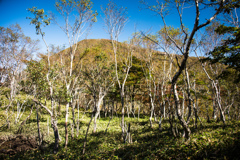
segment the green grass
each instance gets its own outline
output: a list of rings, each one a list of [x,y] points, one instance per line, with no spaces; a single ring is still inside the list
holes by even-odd
[[[44,133],[44,140],[50,145],[42,152],[37,149],[22,153],[19,153],[10,157],[5,155],[4,159],[240,159],[240,155],[239,151],[240,145],[240,122],[238,121],[228,122],[224,129],[222,123],[203,123],[205,124],[196,130],[192,127],[192,136],[190,141],[186,142],[181,138],[174,138],[169,130],[169,124],[166,119],[163,122],[163,129],[160,133],[157,122],[151,129],[149,126],[148,116],[138,119],[136,118],[125,118],[126,123],[131,123],[131,133],[133,142],[132,144],[124,143],[121,138],[120,117],[114,117],[110,123],[107,134],[105,134],[105,130],[110,119],[102,116],[100,120],[97,121],[97,132],[92,134],[93,126],[92,122],[89,132],[88,141],[85,155],[82,154],[82,148],[86,131],[90,118],[90,113],[82,114],[80,115],[81,121],[79,137],[69,138],[69,143],[67,151],[64,147],[64,124],[65,120],[63,115],[61,119],[58,119],[58,124],[60,135],[62,140],[60,143],[60,149],[57,154],[53,154],[53,144],[54,140],[52,128],[50,128],[50,136],[47,135],[47,121],[48,115],[42,113],[40,125],[41,127],[41,132]],[[34,112],[26,125],[25,125],[23,134],[37,136],[36,114]],[[14,134],[17,129],[17,125],[13,126],[10,130],[4,129],[0,134],[2,136]],[[69,127],[69,135],[71,135],[70,126]],[[28,113],[24,114],[27,116]]]

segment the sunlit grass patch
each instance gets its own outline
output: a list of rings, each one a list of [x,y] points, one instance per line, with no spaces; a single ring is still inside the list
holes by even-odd
[[[185,159],[223,159],[225,155],[226,159],[235,159],[240,156],[237,150],[240,145],[240,121],[227,122],[225,128],[222,123],[209,123],[203,122],[203,126],[199,126],[198,129],[192,129],[192,134],[190,142],[186,142],[181,138],[174,138],[171,133],[168,121],[164,120],[162,126],[162,131],[159,131],[157,122],[154,122],[153,128],[150,128],[148,116],[139,119],[131,117],[129,118],[125,117],[125,121],[128,126],[129,122],[131,126],[132,144],[126,143],[121,139],[121,128],[120,124],[121,120],[121,116],[112,118],[101,116],[101,118],[97,120],[97,132],[93,134],[93,121],[91,124],[88,137],[85,156],[82,154],[83,144],[88,124],[90,120],[91,111],[85,113],[81,112],[79,117],[80,125],[79,136],[76,135],[76,127],[74,130],[74,137],[71,139],[71,129],[72,117],[70,113],[68,130],[69,134],[69,143],[67,151],[64,147],[65,137],[65,116],[58,117],[58,126],[61,139],[59,152],[55,155],[53,152],[54,137],[50,122],[50,118],[48,114],[42,114],[40,121],[40,129],[48,146],[43,152],[36,150],[28,151],[24,153],[19,153],[13,158],[26,159],[105,159]],[[37,136],[37,131],[36,114],[33,114],[26,125],[24,127],[23,135],[28,133]],[[110,124],[106,133],[106,129],[110,119]],[[6,130],[5,133],[10,134],[12,130],[10,132]],[[49,127],[49,134],[47,136],[48,128]],[[47,124],[49,120],[49,126]]]

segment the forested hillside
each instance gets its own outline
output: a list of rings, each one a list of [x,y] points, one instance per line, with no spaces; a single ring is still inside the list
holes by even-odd
[[[92,12],[92,1],[69,1],[61,0],[56,2],[56,9],[64,18],[66,26],[60,27],[67,36],[69,43],[67,48],[46,44],[44,28],[54,21],[57,25],[57,20],[45,14],[44,10],[34,7],[27,10],[34,16],[28,18],[30,23],[34,25],[37,33],[46,46],[46,52],[40,54],[37,41],[25,36],[18,24],[0,28],[0,47],[1,51],[0,72],[0,158],[7,159],[145,159],[239,159],[240,135],[240,127],[239,40],[239,31],[238,22],[230,26],[225,26],[219,21],[212,20],[221,13],[227,15],[239,7],[238,3],[226,1],[203,2],[195,1],[196,15],[194,26],[191,30],[185,27],[182,21],[181,7],[182,1],[177,1],[174,5],[179,12],[180,22],[180,28],[165,25],[159,31],[153,34],[138,32],[133,33],[131,38],[125,42],[119,42],[118,37],[128,19],[125,8],[119,7],[114,3],[110,1],[106,8],[102,8],[103,17],[110,39],[86,39],[79,41],[80,35],[97,21],[97,12]],[[215,8],[216,13],[205,22],[199,21],[200,10],[205,8],[197,3]],[[164,21],[164,8],[174,4],[150,6],[146,1],[141,1],[142,5],[159,14]],[[68,20],[71,9],[75,11],[75,21],[71,24]],[[193,2],[187,2],[187,6]]]

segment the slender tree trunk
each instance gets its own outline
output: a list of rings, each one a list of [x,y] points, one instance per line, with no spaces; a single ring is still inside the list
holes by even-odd
[[[116,100],[116,105],[114,111],[116,115],[117,118],[118,116],[118,112],[117,114],[118,108],[118,102]]]
[[[133,85],[133,94],[131,96],[131,109],[134,119],[135,117],[135,103],[134,105],[135,101],[135,85]]]
[[[36,109],[37,115],[37,123],[38,131],[39,145],[39,149],[42,150],[42,136],[40,131],[39,118],[39,108],[38,104]]]
[[[164,82],[161,87],[161,91],[162,103],[162,110],[163,118],[167,117],[166,116],[166,105],[164,97],[164,86],[163,88]]]
[[[161,114],[159,122],[159,131],[162,131],[162,119],[163,115]]]
[[[111,117],[113,117],[114,111],[114,100],[112,100],[111,115]]]
[[[17,132],[17,134],[21,134],[23,126],[30,117],[32,113],[33,107],[33,105],[31,105],[31,110],[29,114],[25,120],[21,123],[19,128]]]
[[[61,104],[60,99],[59,97],[58,104],[58,114],[61,115]]]
[[[51,123],[54,133],[55,140],[54,149],[54,154],[56,154],[58,152],[59,148],[59,142],[60,140],[59,133],[57,125],[57,122],[53,116],[51,117],[51,121],[52,125]]]
[[[84,156],[85,153],[87,141],[87,138],[90,126],[95,113],[97,112],[93,111],[91,117],[91,119],[90,119],[86,133],[84,142],[83,147],[83,151],[82,152]]]
[[[196,103],[193,103],[193,107],[195,119],[194,123],[195,129],[197,129],[198,117],[197,108],[196,107]]]
[[[150,127],[153,128],[152,119],[154,112],[154,104],[153,99],[151,93],[149,95],[150,98],[151,108],[149,122],[150,120]]]
[[[174,123],[175,116],[172,110],[170,114],[169,112],[169,119],[170,129],[174,137],[178,137],[177,136],[173,123]]]
[[[195,121],[194,125],[197,130],[197,125],[199,117],[198,116],[198,99],[196,91],[195,80],[194,82],[194,89],[193,87],[194,91],[195,97],[196,102],[194,103],[193,101],[193,106],[195,118]]]
[[[67,148],[68,142],[68,118],[69,112],[68,114],[69,110],[69,101],[66,105],[66,110],[65,123],[65,148]]]
[[[76,125],[75,114],[76,101],[75,100],[72,104],[71,102],[72,110],[72,116],[74,127]]]
[[[130,104],[126,97],[126,104],[127,104],[126,107],[127,107],[127,115],[128,115],[128,119],[130,116],[129,116],[129,112],[130,112]],[[130,99],[130,95],[129,95],[129,99]],[[129,93],[130,94],[130,93]]]
[[[184,115],[185,111],[185,96],[184,89],[182,89],[183,98],[182,101],[182,117],[185,118],[185,113]]]
[[[107,133],[107,131],[110,124],[110,120],[111,121],[113,117],[108,116],[110,117],[108,118],[110,118],[107,126],[105,132],[106,135]]]
[[[122,96],[121,97],[122,111],[122,118],[121,122],[122,132],[122,138],[124,139],[125,128],[124,127],[124,112],[125,114],[124,109],[124,96],[125,95],[121,94]]]
[[[140,113],[141,105],[142,104],[141,102],[138,106],[138,121],[140,117]]]
[[[104,96],[100,97],[97,103],[96,110],[97,110],[94,117],[94,126],[93,133],[95,133],[97,128],[97,124],[96,121],[100,113],[100,106],[103,100]]]
[[[212,95],[213,111],[213,119],[216,120],[217,118],[218,109],[216,105],[216,97],[214,93],[214,89]]]
[[[75,100],[72,104],[71,102],[72,110],[72,127],[71,138],[74,138],[74,132],[76,124],[75,115],[75,110],[76,102]]]
[[[174,137],[177,137],[174,126],[173,125],[175,118],[174,109],[174,105],[175,104],[171,105],[169,96],[167,100],[168,104],[168,112],[169,110],[168,118],[170,126],[170,131]]]
[[[105,119],[107,116],[107,110],[108,112],[107,108],[106,101],[107,100],[103,99],[103,102],[104,114]],[[109,106],[109,105],[108,104],[108,106]]]
[[[77,132],[76,135],[78,138],[79,134],[79,110],[80,102],[78,100],[77,104],[77,108],[78,112],[77,117],[77,123],[76,126],[77,124],[76,128],[77,126],[76,131]]]
[[[185,73],[186,77],[187,89],[188,103],[188,113],[187,122],[188,124],[192,115],[192,103],[193,101],[190,90],[190,81],[187,67],[185,67]]]
[[[188,125],[185,120],[182,116],[179,98],[178,96],[176,84],[174,84],[173,87],[174,96],[176,108],[178,118],[180,122],[180,123],[182,126],[184,130],[187,141],[188,140],[190,139],[191,131]]]
[[[98,115],[98,110],[95,114],[94,119],[94,124],[93,133],[95,133],[97,128],[97,121],[96,123]]]
[[[124,143],[129,142],[127,143],[132,143],[131,130],[130,131],[131,125],[129,122],[128,127],[128,128],[126,132],[126,136],[124,140]],[[127,126],[126,125],[126,127],[127,127]]]
[[[209,109],[208,103],[207,105],[206,105],[207,115],[207,123],[211,123],[210,122]]]
[[[49,117],[47,120],[47,134],[49,137]]]

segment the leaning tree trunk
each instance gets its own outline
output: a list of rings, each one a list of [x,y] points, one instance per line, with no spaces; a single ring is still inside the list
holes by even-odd
[[[96,114],[95,108],[93,112],[92,111],[91,119],[90,119],[86,133],[84,142],[83,147],[83,151],[82,152],[84,156],[85,153],[87,141],[87,138],[90,126],[93,118],[94,114]]]
[[[191,131],[187,123],[183,117],[181,111],[181,105],[179,99],[179,97],[177,91],[177,87],[175,83],[173,86],[173,90],[175,102],[177,114],[178,120],[179,118],[180,123],[182,126],[184,130],[186,139],[188,140],[190,139]]]
[[[57,125],[57,121],[54,116],[53,112],[51,111],[45,106],[40,102],[38,100],[34,99],[32,100],[43,108],[50,114],[51,118],[51,123],[54,133],[55,138],[54,153],[57,153],[58,152],[59,144],[60,136],[59,138],[59,133]]]
[[[33,107],[33,105],[31,105],[31,109],[29,114],[25,120],[21,123],[17,132],[17,134],[21,134],[23,126],[30,117],[32,113]]]

